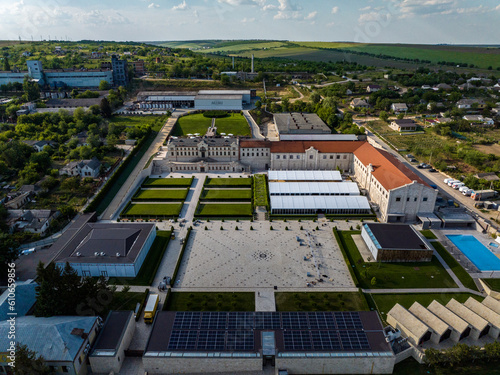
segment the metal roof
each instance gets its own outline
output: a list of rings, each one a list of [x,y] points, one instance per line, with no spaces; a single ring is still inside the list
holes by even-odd
[[[215,100],[219,99],[224,100],[242,100],[242,95],[228,94],[219,94],[215,95],[215,94],[208,95],[204,95],[198,94],[195,98],[195,100]]]
[[[121,342],[125,331],[130,321],[133,317],[133,311],[111,311],[108,316],[104,325],[94,346],[92,355],[95,356],[102,355],[102,351],[105,351],[115,353]]]
[[[246,95],[250,95],[252,91],[248,90],[200,90],[199,92],[198,90],[198,95]]]
[[[289,170],[269,170],[268,175],[269,181],[335,181],[342,181],[342,177],[340,172],[335,170],[313,170],[309,171]]]
[[[316,209],[320,210],[331,209],[370,209],[369,203],[366,197],[362,196],[271,196],[271,204],[272,210],[279,209]]]
[[[36,302],[36,292],[35,288],[39,285],[36,283],[27,283],[23,284],[19,283],[16,283],[15,296],[15,307],[16,317],[20,317],[25,315],[29,312]],[[9,294],[8,288],[0,297],[0,321],[6,320],[11,316],[8,315],[10,306],[7,299]]]
[[[283,141],[358,141],[358,136],[353,134],[280,134],[280,140]]]
[[[309,195],[313,194],[332,195],[359,195],[360,193],[357,183],[351,182],[332,182],[334,183],[326,182],[269,182],[269,191],[270,195]]]
[[[79,335],[71,334],[75,328],[81,329],[88,334],[92,329],[98,318],[99,317],[66,316],[44,317],[25,316],[16,318],[16,341],[20,344],[27,345],[29,349],[34,351],[46,361],[74,361],[85,340]],[[0,322],[0,337],[6,337],[10,329],[10,324],[7,320]],[[0,352],[8,352],[9,344],[9,340],[0,340]]]

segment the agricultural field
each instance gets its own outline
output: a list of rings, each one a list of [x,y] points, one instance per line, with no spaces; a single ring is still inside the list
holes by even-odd
[[[149,190],[141,190],[136,193],[132,199],[134,201],[159,201],[157,202],[166,201],[184,201],[188,193],[189,189],[151,189]]]
[[[171,217],[178,216],[182,208],[183,203],[170,203],[156,204],[130,203],[121,214],[122,217]]]
[[[192,185],[193,178],[148,178],[142,184],[143,187],[179,187],[183,186],[188,187]]]
[[[250,187],[252,183],[252,179],[250,178],[208,178],[205,183],[205,186],[220,186],[218,187],[226,186],[230,186],[228,187],[235,186]]]
[[[252,192],[250,189],[246,190],[241,189],[237,190],[232,190],[213,189],[209,190],[204,190],[201,195],[200,199],[203,200],[226,201],[224,200],[233,201],[250,201],[252,197]]]
[[[205,217],[208,216],[225,217],[223,216],[235,217],[239,217],[252,216],[253,212],[252,210],[252,206],[250,203],[246,204],[206,204],[200,203],[195,216]]]
[[[239,53],[243,51],[253,51],[266,50],[278,48],[282,47],[287,45],[287,42],[271,41],[256,41],[254,42],[234,44],[226,43],[228,44],[220,46],[215,46],[212,48],[204,50],[204,52],[214,53],[235,54]]]

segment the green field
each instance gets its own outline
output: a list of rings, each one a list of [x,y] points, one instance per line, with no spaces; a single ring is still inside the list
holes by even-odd
[[[161,128],[166,122],[168,118],[167,116],[121,116],[114,116],[109,119],[109,123],[119,126],[132,127],[142,127],[146,126],[151,125],[153,131],[158,132]]]
[[[252,183],[252,179],[250,178],[208,178],[206,181],[205,185],[208,186],[246,186],[250,187]]]
[[[204,190],[201,195],[200,200],[213,200],[218,201],[231,200],[235,201],[237,200],[246,201],[250,201],[252,197],[252,192],[250,189],[246,190],[241,189],[239,190],[224,190],[215,189],[211,190]]]
[[[184,201],[188,193],[189,189],[184,189],[180,190],[176,189],[168,190],[158,190],[141,190],[137,192],[134,196],[132,200],[135,201]]]
[[[255,206],[264,206],[269,207],[268,188],[266,177],[264,174],[253,175],[254,183],[254,202]]]
[[[184,186],[188,187],[191,186],[193,178],[147,178],[142,184],[143,187],[173,187]]]
[[[355,275],[359,282],[361,288],[372,289],[388,289],[399,288],[403,289],[416,288],[456,288],[457,286],[451,277],[440,263],[436,257],[433,257],[431,262],[413,262],[391,263],[379,263],[377,262],[365,263],[358,250],[352,238],[352,234],[360,234],[360,232],[344,231],[339,233],[340,238],[344,249],[353,268]],[[376,282],[375,286],[370,283],[375,276]]]
[[[493,290],[499,292],[500,290],[500,279],[496,278],[496,279],[491,278],[493,279],[481,279]]]
[[[217,133],[219,134],[223,133],[236,135],[243,136],[251,136],[250,128],[248,123],[244,116],[240,113],[230,113],[228,117],[218,118],[214,121],[217,128]]]
[[[255,292],[223,292],[215,293],[193,292],[171,292],[167,303],[162,310],[179,311],[255,311]]]
[[[197,211],[196,215],[201,217],[208,216],[214,216],[218,217],[229,216],[237,217],[252,216],[253,213],[251,204],[200,204]]]
[[[156,217],[158,216],[163,217],[167,217],[178,216],[182,208],[183,203],[175,203],[167,204],[169,203],[159,204],[136,204],[132,203],[122,212],[121,217]]]
[[[416,294],[407,293],[409,294],[371,294],[372,297],[382,318],[385,320],[386,315],[393,307],[397,303],[408,309],[416,300],[426,308],[432,301],[436,300],[442,304],[445,305],[453,298],[462,303],[466,301],[469,297],[473,297],[479,301],[483,301],[483,297],[478,296],[466,293],[438,293]]]
[[[310,293],[306,292],[280,292],[275,293],[276,311],[365,311],[369,309],[366,299],[362,293],[348,292],[344,293],[332,292],[314,292]]]

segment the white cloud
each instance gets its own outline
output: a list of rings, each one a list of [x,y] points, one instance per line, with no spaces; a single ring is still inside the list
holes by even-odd
[[[244,23],[252,23],[256,21],[256,19],[254,17],[250,18],[246,18],[246,17],[242,19],[241,22]]]
[[[363,8],[358,9],[360,10],[359,11],[363,12],[367,12],[367,11],[371,10],[372,7],[371,6],[367,6]]]
[[[326,23],[326,27],[330,28],[334,26],[335,24],[335,22],[331,22],[327,24]]]
[[[387,19],[388,15],[382,15],[381,13],[374,11],[366,13],[364,13],[360,14],[358,21],[360,23],[379,21]]]
[[[183,2],[177,5],[172,7],[172,10],[175,11],[181,11],[189,9],[189,7],[185,0],[183,0]]]
[[[276,5],[268,4],[266,5],[261,9],[264,11],[273,10],[277,8],[277,6]]]
[[[266,2],[266,0],[218,0],[218,2],[222,4],[226,4],[234,6],[247,5],[257,5],[264,6]]]
[[[308,20],[312,20],[316,17],[318,12],[316,11],[314,11],[310,13],[303,19]]]
[[[302,15],[297,11],[282,11],[280,10],[273,18],[276,20],[281,20],[298,19],[302,18]]]
[[[337,14],[339,10],[339,7],[338,6],[334,6],[332,9],[331,13],[333,14]]]
[[[160,6],[159,4],[151,3],[148,5],[148,8],[159,8]]]

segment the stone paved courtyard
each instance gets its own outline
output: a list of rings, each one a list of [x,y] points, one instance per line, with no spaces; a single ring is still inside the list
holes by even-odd
[[[302,288],[312,291],[319,288],[323,290],[328,289],[353,288],[354,284],[332,232],[332,225],[309,222],[302,223],[266,222],[206,222],[194,227],[187,245],[182,264],[177,279],[177,287],[183,288],[222,289],[243,289],[267,288],[276,286],[281,290]],[[306,231],[311,234],[311,249]],[[302,241],[302,247],[297,239],[297,235]],[[314,230],[318,224],[321,230]],[[224,231],[219,230],[222,224]],[[271,224],[274,230],[269,230]],[[234,230],[236,225],[240,230]],[[305,230],[299,230],[302,225]],[[324,279],[319,283],[317,279]],[[249,230],[252,225],[254,230]],[[289,230],[284,230],[287,225]],[[311,285],[307,286],[308,281]]]

